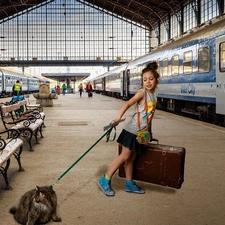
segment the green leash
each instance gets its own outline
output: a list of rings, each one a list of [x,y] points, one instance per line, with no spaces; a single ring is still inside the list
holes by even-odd
[[[75,166],[89,151],[105,136],[106,136],[106,142],[113,141],[115,140],[116,136],[116,130],[115,126],[111,126],[110,129],[107,130],[104,135],[97,140],[86,152],[82,155],[67,169],[57,180],[54,184],[50,185],[51,189],[55,183],[60,180]],[[110,135],[113,128],[115,130],[114,135],[114,136],[110,141]]]

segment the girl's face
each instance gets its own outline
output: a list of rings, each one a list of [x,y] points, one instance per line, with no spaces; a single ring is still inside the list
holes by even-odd
[[[148,91],[152,93],[154,93],[157,85],[157,81],[154,76],[152,72],[153,71],[148,71],[144,73],[142,78],[143,80],[143,87]]]

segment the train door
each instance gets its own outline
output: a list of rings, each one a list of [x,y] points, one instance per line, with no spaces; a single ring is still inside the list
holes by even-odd
[[[124,75],[125,71],[121,71],[120,74],[120,96],[123,97],[123,83]]]
[[[4,93],[5,87],[5,76],[2,72],[1,79],[1,97]]]
[[[221,37],[216,40],[216,113],[221,114],[225,114],[225,74],[225,37]]]
[[[13,86],[15,83],[16,82],[16,78],[13,76],[8,75],[6,76],[5,77],[5,93],[7,94],[12,93]]]
[[[4,86],[3,87],[4,83],[4,81],[3,83],[4,79],[4,75],[1,69],[0,70],[0,97],[2,94],[4,93],[2,93],[4,89],[3,90]]]
[[[104,94],[105,92],[105,77],[103,77],[102,80],[102,90]]]
[[[0,75],[0,95],[2,95],[3,85],[3,81],[2,83],[3,79],[3,75]]]
[[[28,92],[28,79],[26,78],[22,78],[21,81],[22,88],[23,92],[26,92],[24,93]]]
[[[126,98],[128,97],[128,76],[130,72],[129,70],[124,71],[126,70],[122,71],[120,75],[121,77],[121,97]]]
[[[96,90],[96,84],[95,80],[91,81],[93,82],[93,89]]]

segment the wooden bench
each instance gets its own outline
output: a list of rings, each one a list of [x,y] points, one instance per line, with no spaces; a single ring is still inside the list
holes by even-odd
[[[45,118],[45,114],[43,110],[43,107],[40,106],[40,104],[29,104],[28,105],[27,100],[23,100],[21,104],[25,107],[25,112],[33,112],[37,113],[36,112],[40,114],[41,118],[43,121],[43,127],[46,127],[44,122]]]
[[[40,114],[41,117],[44,122],[45,117],[45,113],[43,111],[43,107],[40,106],[40,104],[28,104],[28,101],[24,99],[23,99],[19,101],[12,100],[11,99],[10,104],[14,104],[16,103],[20,105],[22,107],[23,107],[22,111],[20,112],[20,116],[23,115],[29,114],[32,113],[36,113]],[[43,126],[44,127],[46,127],[44,123]]]
[[[24,170],[21,164],[21,160],[20,160],[23,147],[23,140],[19,138],[20,132],[14,129],[10,129],[0,133],[0,171],[4,178],[5,182],[6,185],[5,190],[9,190],[13,188],[9,184],[7,172],[9,168],[10,164],[10,158],[13,154],[16,159],[18,163],[19,167],[19,171],[18,169],[19,172],[25,171]],[[6,136],[4,139],[3,136]]]
[[[32,144],[32,137],[35,137],[36,143],[39,143],[37,137],[39,132],[42,139],[43,137],[42,130],[44,123],[43,119],[41,119],[41,117],[40,113],[36,112],[36,113],[24,115],[20,115],[19,111],[21,108],[21,103],[17,102],[19,103],[12,104],[8,104],[8,103],[0,105],[1,118],[4,126],[6,130],[11,129],[15,129],[19,131],[21,136],[22,137],[28,142],[30,149],[30,151],[33,151]]]

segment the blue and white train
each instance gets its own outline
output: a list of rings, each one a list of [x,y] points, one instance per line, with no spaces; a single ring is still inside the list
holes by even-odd
[[[13,87],[14,84],[18,79],[22,85],[22,93],[25,94],[30,93],[34,93],[39,91],[39,86],[40,82],[47,82],[47,81],[43,79],[27,77],[24,75],[17,72],[12,71],[0,68],[0,97],[7,97],[12,95]]]
[[[159,71],[161,76],[160,83],[156,92],[158,100],[158,107],[164,109],[175,112],[182,112],[192,114],[197,116],[201,119],[206,119],[221,124],[225,125],[225,29],[225,20],[221,20],[204,27],[199,27],[192,33],[184,35],[176,40],[170,40],[167,44],[160,46],[148,54],[127,63],[91,80],[93,86],[96,92],[101,92],[113,96],[127,99],[134,95],[140,87],[141,83],[141,71],[150,61],[157,61],[159,65]]]

